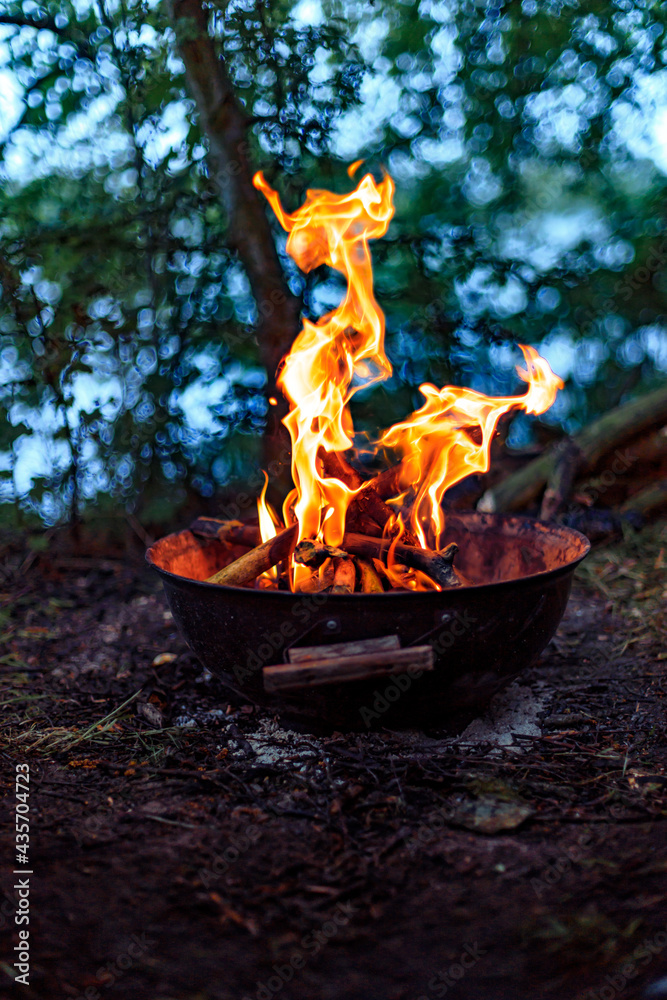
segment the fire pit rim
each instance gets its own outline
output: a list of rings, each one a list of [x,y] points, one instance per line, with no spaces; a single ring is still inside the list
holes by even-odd
[[[576,529],[563,525],[548,525],[528,516],[474,511],[449,512],[452,518],[464,520],[473,515],[479,526],[478,531],[484,530],[482,525],[529,524],[531,528],[562,536],[580,546],[579,554],[575,558],[567,560],[557,567],[508,579],[477,584],[468,584],[459,588],[447,588],[441,591],[388,591],[381,593],[326,594],[327,601],[348,601],[353,598],[384,600],[394,598],[423,599],[434,594],[461,595],[473,591],[478,593],[487,588],[509,587],[516,584],[517,580],[539,582],[547,577],[552,578],[559,574],[573,571],[589,553],[591,546],[589,539]],[[146,562],[161,576],[214,590],[257,595],[260,600],[292,601],[309,595],[289,591],[265,590],[211,583],[174,573],[158,565],[154,560],[152,550],[165,539],[179,536],[190,530],[186,528],[176,532],[172,532],[155,541],[145,552]],[[474,528],[468,528],[474,534]]]

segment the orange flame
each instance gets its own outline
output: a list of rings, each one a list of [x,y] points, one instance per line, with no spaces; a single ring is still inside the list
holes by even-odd
[[[391,366],[384,353],[384,316],[373,295],[372,269],[368,240],[385,235],[393,212],[393,182],[387,174],[378,185],[370,174],[365,175],[354,191],[343,196],[320,190],[308,190],[304,205],[293,214],[284,213],[277,193],[267,185],[261,172],[254,177],[254,185],[266,195],[284,229],[290,233],[286,249],[305,272],[326,263],[343,274],[349,283],[341,306],[314,323],[306,319],[285,362],[278,381],[292,406],[284,422],[292,439],[292,473],[296,489],[285,500],[285,520],[290,522],[292,505],[299,525],[299,539],[318,538],[336,546],[342,542],[345,526],[345,514],[354,491],[338,479],[321,476],[318,466],[318,451],[339,452],[351,447],[352,424],[347,405],[356,390],[390,376]]]
[[[403,455],[399,480],[403,489],[412,488],[416,494],[412,507],[410,526],[423,546],[427,545],[423,522],[429,521],[436,548],[445,525],[441,501],[446,490],[470,474],[486,472],[489,468],[491,441],[501,415],[514,408],[535,414],[545,412],[554,402],[557,392],[565,384],[552,371],[547,361],[531,347],[520,345],[527,365],[526,369],[517,368],[518,375],[528,384],[528,390],[524,396],[488,397],[471,389],[447,386],[440,390],[428,383],[419,387],[427,402],[404,421],[393,426],[381,437],[381,443],[395,449]],[[476,442],[470,434],[475,428],[482,439]]]
[[[385,527],[384,535],[392,538],[387,554],[386,567],[386,573],[394,588],[414,590],[442,590],[441,586],[424,574],[418,571],[399,564],[396,558],[396,548],[405,533],[405,526],[401,513],[390,518]]]
[[[279,527],[279,520],[276,513],[273,508],[266,500],[266,496],[269,480],[268,475],[264,472],[265,481],[260,495],[257,501],[260,535],[262,542],[267,541],[272,538],[277,534]],[[277,580],[277,567],[274,566],[261,575],[264,580],[269,581]]]
[[[385,235],[394,212],[392,179],[386,174],[379,184],[367,173],[352,192],[341,196],[324,190],[308,190],[304,204],[292,215],[284,211],[277,193],[258,172],[252,182],[267,198],[288,235],[287,250],[304,272],[325,264],[342,273],[348,284],[341,306],[314,322],[306,318],[277,379],[291,406],[284,420],[292,440],[292,474],[295,486],[284,502],[284,524],[299,523],[299,539],[317,539],[338,547],[344,538],[346,510],[356,491],[337,478],[322,475],[320,458],[323,452],[342,452],[351,447],[353,428],[348,406],[355,391],[392,375],[384,346],[384,316],[374,297],[369,240]],[[419,410],[384,433],[379,443],[394,449],[402,456],[399,479],[402,500],[414,497],[409,524],[421,545],[437,547],[445,524],[441,504],[445,490],[471,473],[488,471],[491,441],[501,415],[516,407],[537,415],[550,407],[563,383],[533,348],[522,346],[527,369],[517,371],[529,387],[524,396],[492,398],[466,388],[420,386],[426,402]],[[421,573],[394,567],[394,549],[406,526],[399,515],[388,526],[394,539],[388,554],[388,573],[394,583],[414,589],[432,588],[434,584]],[[262,540],[275,534],[277,518],[265,502],[266,484],[258,503]],[[295,564],[291,586],[296,590],[315,586],[311,569]],[[356,161],[348,171],[351,176],[363,161]]]
[[[269,480],[267,473],[263,472],[265,479],[264,485],[257,501],[257,506],[261,539],[263,543],[277,534],[279,526],[279,520],[274,508],[266,501],[266,496]]]

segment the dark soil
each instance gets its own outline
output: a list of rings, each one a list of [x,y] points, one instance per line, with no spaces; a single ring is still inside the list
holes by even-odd
[[[202,670],[175,631],[159,586],[136,554],[109,559],[62,551],[27,558],[16,542],[5,545],[2,623],[0,725],[4,768],[2,994],[30,998],[115,997],[155,1000],[412,1000],[441,997],[512,1000],[667,996],[658,984],[667,971],[667,742],[663,701],[667,683],[665,580],[667,529],[658,525],[589,557],[578,577],[565,620],[546,653],[462,735],[416,731],[324,736],[300,732],[228,691]],[[30,984],[11,984],[16,941],[14,791],[15,764],[30,764]]]

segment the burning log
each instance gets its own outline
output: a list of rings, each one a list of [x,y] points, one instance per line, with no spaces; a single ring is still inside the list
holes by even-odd
[[[242,537],[254,537],[256,547],[252,549],[210,577],[206,582],[230,586],[241,586],[251,582],[281,561],[289,557],[297,537],[298,526],[295,524],[285,529],[269,540],[259,544],[259,527],[245,526],[248,530]],[[231,528],[230,532],[237,532],[238,528]]]
[[[234,521],[219,521],[209,518],[198,518],[191,527],[193,533],[206,537],[215,537],[226,543],[242,544],[255,547],[210,577],[207,582],[235,586],[251,582],[258,576],[289,556],[296,538],[297,526],[293,525],[279,533],[267,542],[261,543],[259,526],[242,524]],[[337,566],[353,555],[366,560],[378,560],[388,552],[392,540],[347,532],[340,548],[309,540],[300,541],[293,554],[296,562],[319,569],[327,559],[337,560]],[[422,572],[443,587],[458,587],[461,581],[452,564],[458,548],[454,542],[438,552],[399,542],[394,547],[394,556],[398,562]],[[369,571],[370,566],[365,571],[367,586],[371,586]],[[349,568],[345,580],[340,585],[349,586]]]
[[[358,557],[357,561],[360,571],[360,588],[362,593],[382,593],[384,589],[382,582],[378,573],[371,561]]]
[[[386,477],[382,474],[369,481],[352,500],[348,509],[347,522],[349,531],[357,528],[361,529],[361,533],[381,537],[382,531],[395,513],[384,500],[398,493],[398,467],[386,471],[391,474]],[[359,489],[363,482],[361,475],[350,465],[341,453],[322,451],[320,455],[324,472],[327,476],[341,480],[351,489]],[[411,531],[406,528],[403,536],[406,544],[416,545],[417,541]],[[385,498],[379,493],[382,488]]]
[[[324,474],[329,478],[335,478],[345,483],[350,489],[355,490],[359,488],[363,482],[361,475],[351,466],[342,453],[338,452],[328,452],[320,448],[319,456]]]
[[[443,587],[458,587],[460,582],[452,564],[458,550],[458,546],[453,542],[444,549],[438,552],[398,542],[393,550],[397,561],[422,572]],[[390,543],[386,539],[378,540],[347,532],[343,541],[344,548],[352,554],[369,558],[377,557],[387,551]]]
[[[384,501],[401,493],[400,480],[401,463],[383,471],[364,483],[363,488],[352,500],[349,509],[353,516],[364,505],[374,506],[375,502],[374,497]],[[384,508],[392,513],[388,505],[384,504]]]
[[[381,472],[365,484],[364,491],[371,490],[377,494],[381,499],[386,500],[396,495],[401,492],[400,481],[400,476],[401,464],[399,463]]]
[[[335,569],[332,593],[353,593],[355,589],[356,569],[354,560],[347,556],[335,560]]]
[[[328,555],[322,562],[318,564],[317,571],[308,580],[299,580],[294,589],[296,594],[319,594],[324,590],[328,590],[333,586],[335,569],[335,564],[333,559]]]
[[[295,589],[298,593],[319,593],[329,588],[334,584],[335,564],[333,558],[326,558],[319,567],[318,572],[314,574],[310,579],[299,582]]]
[[[453,567],[453,561],[459,547],[453,542],[439,552],[399,543],[393,549],[395,559],[400,563],[422,572],[443,587],[458,587],[460,583],[459,577]],[[389,539],[379,539],[350,532],[345,534],[341,548],[335,548],[318,542],[306,541],[299,543],[294,552],[294,561],[308,565],[317,565],[329,556],[340,558],[341,551],[368,559],[378,558],[387,552],[391,543]]]

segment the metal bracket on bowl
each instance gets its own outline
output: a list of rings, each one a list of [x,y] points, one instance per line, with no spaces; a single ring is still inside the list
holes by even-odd
[[[286,691],[309,687],[370,679],[393,674],[433,670],[433,651],[430,645],[401,648],[397,635],[389,635],[379,638],[309,647],[293,647],[288,650],[289,663],[263,667],[264,686],[266,691]]]
[[[293,650],[298,656],[299,651],[304,648],[311,648],[300,645],[306,638],[316,632],[317,638],[323,637],[323,633],[328,637],[332,638],[341,633],[341,624],[340,619],[336,616],[332,615],[325,620],[318,619],[304,631],[292,641],[290,645],[285,648],[283,658],[285,662],[292,662],[292,654]]]
[[[458,612],[448,610],[436,613],[436,621],[434,626],[414,640],[413,645],[421,645],[432,640],[441,641],[444,636],[451,636],[453,641],[446,646],[452,645],[455,639],[461,637],[477,625],[475,619],[468,620],[463,618]],[[475,627],[475,634],[479,634],[479,629]],[[501,616],[497,616],[499,621]]]

